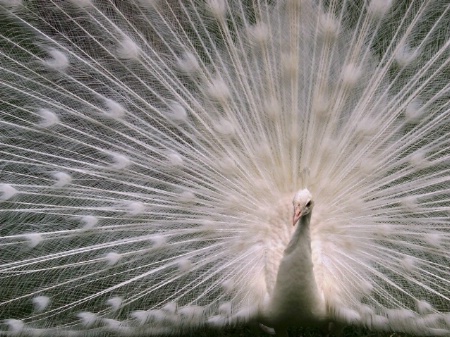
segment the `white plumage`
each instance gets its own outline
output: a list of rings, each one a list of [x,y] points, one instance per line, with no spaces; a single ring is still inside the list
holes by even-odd
[[[268,294],[259,314],[259,320],[265,324],[275,327],[276,331],[284,331],[290,326],[327,326],[328,320],[333,318],[326,313],[326,305],[323,290],[318,288],[316,278],[321,276],[315,274],[312,259],[310,236],[310,222],[312,214],[313,202],[310,192],[306,188],[296,193],[293,202],[294,213],[293,218],[293,226],[298,225],[285,249],[277,270],[275,284],[268,285]]]
[[[450,82],[450,3],[446,0],[407,2],[391,0],[352,1],[272,0],[135,0],[125,1],[103,0],[40,1],[0,0],[0,335],[88,336],[115,333],[122,335],[158,335],[200,328],[260,323],[281,333],[291,326],[359,325],[372,329],[407,332],[422,335],[448,335],[450,331]]]

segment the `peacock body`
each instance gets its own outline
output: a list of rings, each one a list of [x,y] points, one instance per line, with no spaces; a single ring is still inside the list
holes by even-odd
[[[322,325],[331,322],[426,335],[450,335],[450,55],[450,2],[442,0],[415,2],[383,0],[360,1],[264,0],[250,1],[228,0],[70,0],[0,0],[0,335],[84,336],[109,334],[150,335],[176,333],[191,328],[259,322],[276,330],[297,325]],[[292,216],[297,198],[296,192],[306,185],[315,207],[292,225]]]

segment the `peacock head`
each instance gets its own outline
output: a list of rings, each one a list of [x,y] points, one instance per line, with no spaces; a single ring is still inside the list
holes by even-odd
[[[295,226],[301,217],[308,214],[312,211],[314,204],[313,199],[312,201],[312,196],[308,189],[300,189],[295,195],[293,199],[294,214],[293,217],[293,226]]]

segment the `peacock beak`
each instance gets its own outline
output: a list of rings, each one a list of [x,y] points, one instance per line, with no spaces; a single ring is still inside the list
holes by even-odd
[[[293,224],[294,227],[299,220],[302,214],[302,211],[300,206],[294,206]]]

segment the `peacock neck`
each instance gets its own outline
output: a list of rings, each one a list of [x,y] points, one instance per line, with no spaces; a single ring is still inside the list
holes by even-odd
[[[286,248],[278,270],[277,277],[273,293],[265,314],[268,323],[274,326],[287,326],[300,324],[304,325],[321,323],[325,317],[325,307],[323,298],[320,294],[316,282],[313,269],[310,234],[310,228],[311,212],[301,217],[297,225],[297,227]]]
[[[310,228],[311,212],[303,216],[302,216],[298,222],[297,227],[288,244],[284,252],[284,255],[292,254],[296,249],[296,248],[304,250],[303,254],[307,259],[309,252],[309,259],[311,262],[311,249]]]

